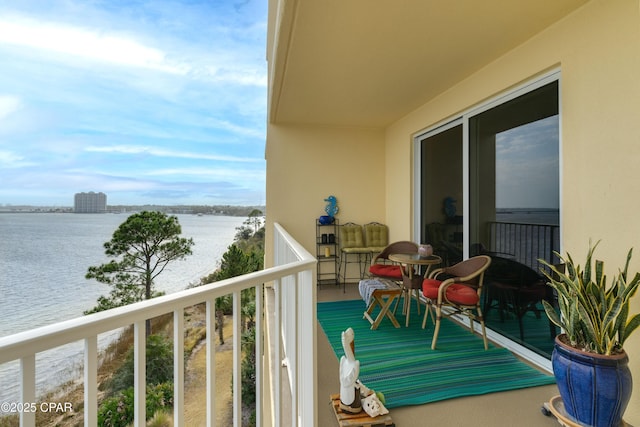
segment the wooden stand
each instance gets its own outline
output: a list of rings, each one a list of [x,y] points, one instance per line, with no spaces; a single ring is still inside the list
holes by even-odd
[[[381,322],[385,317],[385,316],[389,318],[395,328],[399,328],[400,326],[392,311],[390,310],[392,303],[400,297],[402,292],[401,288],[397,287],[392,288],[375,290],[372,295],[373,300],[363,315],[371,324],[371,330],[376,330]],[[380,311],[375,319],[372,318],[372,313],[377,306],[380,306]]]
[[[340,408],[340,398],[339,394],[330,394],[331,403],[337,418],[340,427],[396,427],[389,414],[383,415],[373,418],[368,416],[364,410],[358,414],[350,414],[342,412]]]
[[[565,427],[584,427],[584,424],[579,423],[573,419],[566,413],[563,401],[559,395],[551,398],[549,402],[543,405],[543,412],[545,415],[549,415],[548,412],[554,416],[557,420],[559,424]],[[628,427],[628,424],[626,422],[622,421],[619,427]]]

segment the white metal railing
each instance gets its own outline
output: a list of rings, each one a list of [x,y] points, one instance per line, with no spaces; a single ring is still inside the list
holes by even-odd
[[[50,325],[0,338],[0,364],[20,360],[20,408],[36,409],[36,354],[68,343],[84,341],[84,426],[97,426],[98,403],[97,398],[98,334],[134,325],[134,387],[135,393],[134,426],[145,426],[145,320],[173,312],[174,326],[174,426],[184,426],[184,360],[183,355],[184,333],[184,308],[202,303],[206,303],[206,352],[207,356],[206,379],[207,385],[206,426],[216,426],[215,394],[215,299],[228,294],[233,294],[233,418],[235,427],[241,426],[241,325],[240,294],[242,290],[256,287],[256,301],[263,301],[263,284],[271,282],[275,284],[280,314],[277,318],[278,335],[283,337],[283,359],[289,363],[289,385],[293,398],[292,420],[297,420],[297,426],[316,426],[317,415],[316,402],[316,325],[316,297],[313,275],[316,259],[305,250],[277,223],[274,227],[274,267],[257,272],[110,310]],[[263,345],[264,341],[263,304],[256,304],[256,406],[257,426],[268,425],[271,421],[263,419]],[[35,426],[35,411],[23,410],[20,414],[20,426]],[[274,416],[277,421],[281,416],[279,407],[274,407]],[[304,396],[298,392],[301,383],[306,384]]]
[[[283,276],[274,282],[275,300],[275,308],[274,337],[280,337],[283,346],[275,345],[275,363],[281,361],[287,369],[291,402],[291,424],[304,427],[317,425],[316,390],[317,367],[316,350],[317,324],[317,289],[313,281],[316,259],[298,243],[289,236],[286,231],[276,224],[274,247],[274,265],[287,265],[294,262],[302,262],[313,268],[301,270],[295,275]],[[283,426],[280,400],[282,383],[279,369],[275,369],[274,426]],[[285,355],[280,355],[281,347]]]

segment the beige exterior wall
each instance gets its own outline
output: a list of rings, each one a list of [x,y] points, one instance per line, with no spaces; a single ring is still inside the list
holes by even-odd
[[[386,188],[385,179],[384,134],[379,130],[270,125],[266,156],[267,160],[267,230],[271,230],[274,221],[280,222],[310,253],[315,253],[315,219],[325,214],[326,198],[330,195],[336,196],[339,208],[337,217],[341,224],[349,221],[362,224],[374,221],[385,222]],[[272,247],[272,237],[269,231],[266,237],[266,248]],[[266,264],[271,266],[271,260],[267,254]]]
[[[386,134],[387,222],[393,230],[401,230],[399,237],[412,237],[411,223],[405,213],[412,212],[411,177],[407,169],[411,162],[413,136],[426,128],[432,126],[549,70],[558,68],[561,72],[561,197],[563,250],[572,253],[575,259],[583,259],[590,240],[603,239],[597,253],[606,263],[607,271],[612,274],[623,265],[628,248],[637,246],[632,271],[640,271],[640,203],[637,197],[640,193],[640,179],[637,175],[640,157],[640,4],[637,0],[594,1],[467,79],[390,127]],[[640,331],[626,343],[631,369],[636,382],[640,381]],[[633,425],[640,425],[640,388],[636,386],[625,419]],[[640,296],[631,303],[633,312],[640,312]]]

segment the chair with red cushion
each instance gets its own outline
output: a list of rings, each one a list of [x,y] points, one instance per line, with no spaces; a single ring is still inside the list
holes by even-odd
[[[369,268],[369,275],[373,277],[379,277],[396,281],[403,281],[401,266],[390,262],[388,258],[390,254],[411,254],[418,253],[418,246],[416,243],[409,241],[398,241],[388,245],[379,253],[374,257]]]
[[[435,306],[436,318],[431,348],[435,350],[442,317],[446,317],[456,314],[466,315],[469,319],[471,332],[473,333],[473,320],[480,322],[485,350],[488,349],[488,345],[484,320],[480,306],[484,275],[491,262],[491,258],[483,254],[460,262],[452,266],[437,269],[431,272],[428,278],[423,281],[423,294],[427,302],[427,306],[424,317],[422,327],[425,328],[428,314],[431,313],[431,305]],[[447,307],[449,309],[443,312],[443,307]]]

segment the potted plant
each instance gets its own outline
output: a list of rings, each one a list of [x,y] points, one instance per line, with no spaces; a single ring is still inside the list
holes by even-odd
[[[640,283],[640,272],[630,278],[628,270],[633,250],[629,250],[624,268],[614,275],[609,287],[604,270],[604,262],[593,259],[594,252],[599,242],[594,245],[590,243],[584,267],[575,263],[570,254],[564,257],[556,253],[564,266],[564,271],[540,259],[550,270],[543,272],[557,295],[557,309],[547,301],[543,301],[546,314],[553,323],[562,328],[563,333],[556,337],[552,360],[553,371],[566,412],[577,421],[593,427],[619,426],[631,394],[632,384],[627,355],[623,347],[624,341],[640,326],[640,314],[629,315],[630,302]]]

